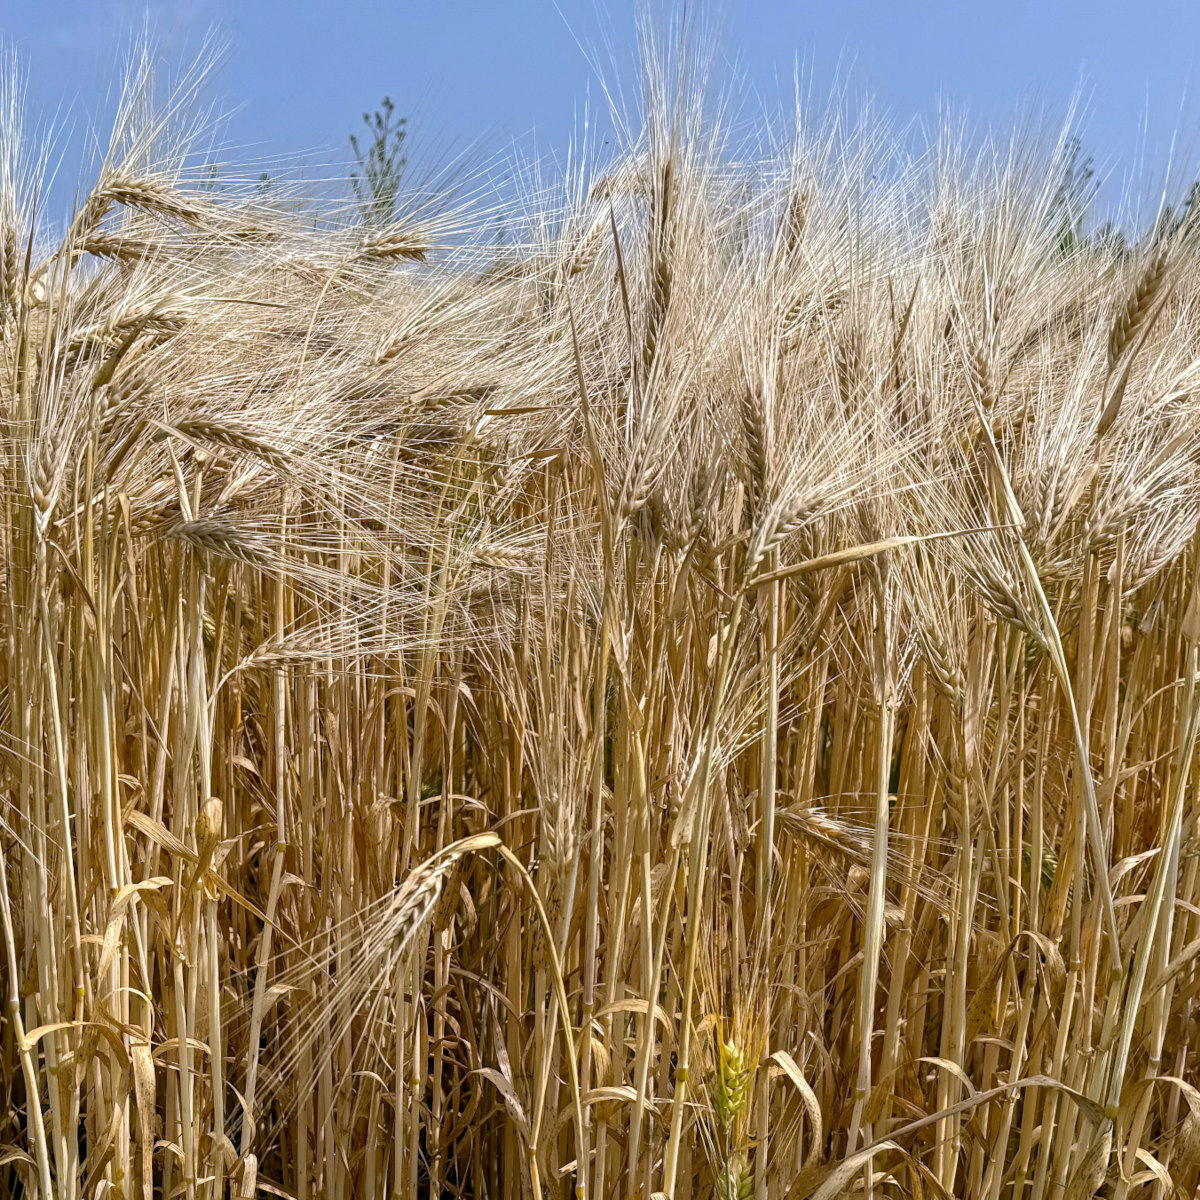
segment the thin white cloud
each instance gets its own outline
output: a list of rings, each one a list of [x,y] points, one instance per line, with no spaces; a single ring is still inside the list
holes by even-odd
[[[155,43],[168,50],[176,45],[197,42],[213,29],[228,28],[233,12],[229,0],[96,0],[80,7],[64,18],[46,24],[29,37],[28,44],[34,55],[56,52],[75,60],[75,66],[111,55],[142,31],[148,32]]]

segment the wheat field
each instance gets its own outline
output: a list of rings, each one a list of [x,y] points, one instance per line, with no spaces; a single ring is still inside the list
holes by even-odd
[[[556,176],[532,168],[512,196],[445,205],[414,198],[386,228],[194,169],[187,89],[156,102],[148,69],[132,75],[101,162],[63,225],[46,218],[44,145],[23,130],[11,78],[0,115],[0,903],[0,1196],[57,1200],[639,1197],[822,1200],[846,1196],[1028,1200],[1195,1196],[1200,1179],[1200,809],[1195,752],[1200,715],[1200,259],[1185,222],[1128,241],[1062,237],[1064,139],[1021,133],[976,145],[943,130],[918,151],[880,123],[795,119],[744,137],[697,62],[655,52],[619,140]],[[498,209],[513,236],[490,241]]]

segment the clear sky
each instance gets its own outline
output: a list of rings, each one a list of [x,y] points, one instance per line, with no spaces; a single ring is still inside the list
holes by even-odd
[[[309,151],[348,156],[347,135],[386,92],[409,119],[411,153],[431,161],[444,160],[449,147],[482,156],[501,155],[514,144],[547,152],[564,148],[585,106],[598,103],[599,89],[588,55],[608,41],[617,58],[628,55],[634,40],[636,0],[149,0],[1,0],[0,38],[15,45],[28,68],[31,106],[35,114],[69,113],[78,128],[103,107],[115,53],[148,16],[168,57],[182,57],[215,28],[231,48],[207,93],[228,116],[228,137],[249,158]],[[847,79],[899,122],[934,117],[945,101],[984,121],[1003,121],[1020,107],[1041,104],[1059,115],[1082,87],[1086,148],[1109,173],[1113,192],[1126,172],[1145,169],[1160,182],[1176,135],[1179,174],[1191,175],[1200,150],[1200,105],[1192,95],[1200,83],[1193,65],[1200,42],[1200,5],[1193,0],[1146,0],[1137,6],[1105,0],[727,0],[706,5],[721,15],[724,60],[755,103],[770,104],[791,94],[795,66],[817,96],[827,92],[836,78]]]

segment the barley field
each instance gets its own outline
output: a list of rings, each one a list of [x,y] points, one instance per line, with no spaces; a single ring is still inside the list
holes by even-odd
[[[46,213],[44,145],[22,131],[16,86],[7,84],[0,117],[0,843],[0,1194],[7,1200],[344,1200],[381,1197],[1025,1200],[1195,1196],[1200,1182],[1200,528],[1200,253],[1182,219],[1121,239],[1079,236],[1061,183],[1071,141],[1026,131],[974,144],[946,128],[922,146],[836,111],[744,133],[695,64],[651,53],[640,97],[613,144],[555,174],[532,167],[510,195],[446,203],[414,196],[386,226],[194,168],[186,94],[162,97],[136,72],[115,115],[111,143],[64,223]]]

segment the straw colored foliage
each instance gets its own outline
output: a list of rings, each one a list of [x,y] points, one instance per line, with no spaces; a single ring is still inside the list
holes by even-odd
[[[650,48],[641,117],[617,120],[609,155],[500,202],[511,237],[496,251],[494,212],[399,198],[395,224],[363,232],[335,213],[190,172],[181,98],[156,108],[137,75],[96,178],[62,228],[41,220],[39,144],[23,138],[10,79],[0,132],[0,1196],[87,1198],[641,1197],[821,1200],[856,1194],[996,1200],[1193,1195],[1200,1179],[1200,824],[1194,753],[1200,717],[1200,258],[1185,232],[1130,244],[1061,243],[1057,177],[1068,146],[1021,136],[974,152],[947,133],[920,153],[842,115],[775,124],[751,152],[733,135],[698,66]]]

